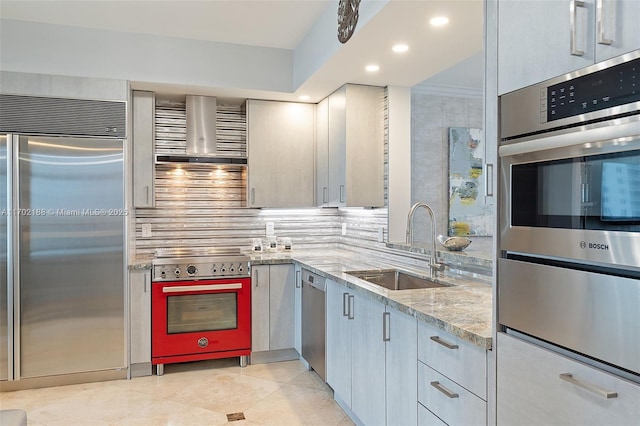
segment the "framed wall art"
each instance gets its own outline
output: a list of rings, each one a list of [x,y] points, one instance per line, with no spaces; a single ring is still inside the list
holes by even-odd
[[[462,127],[449,127],[449,207],[448,236],[493,236],[493,207],[485,203],[485,187],[484,182],[486,170],[485,155],[485,148],[482,129]]]

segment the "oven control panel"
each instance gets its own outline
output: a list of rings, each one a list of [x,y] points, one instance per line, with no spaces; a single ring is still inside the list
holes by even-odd
[[[224,259],[204,261],[191,259],[181,259],[177,261],[167,262],[162,258],[163,262],[158,261],[153,263],[153,281],[159,282],[166,281],[191,280],[230,277],[246,277],[250,276],[250,264],[248,260],[242,259]]]

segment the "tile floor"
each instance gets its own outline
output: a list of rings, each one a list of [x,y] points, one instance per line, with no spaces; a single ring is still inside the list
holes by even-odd
[[[0,409],[20,408],[26,410],[29,426],[68,425],[189,425],[228,425],[232,426],[253,425],[301,425],[344,426],[353,424],[333,399],[331,390],[315,373],[306,369],[300,361],[292,361],[253,365],[240,369],[237,359],[205,361],[193,363],[165,365],[165,375],[104,382],[0,393]],[[229,421],[226,414],[243,413],[246,420]]]

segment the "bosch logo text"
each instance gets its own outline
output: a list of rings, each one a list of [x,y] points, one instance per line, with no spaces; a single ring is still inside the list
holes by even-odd
[[[598,243],[593,243],[591,242],[587,243],[583,241],[580,242],[580,247],[584,249],[586,248],[598,250],[609,250],[609,248],[608,244]]]

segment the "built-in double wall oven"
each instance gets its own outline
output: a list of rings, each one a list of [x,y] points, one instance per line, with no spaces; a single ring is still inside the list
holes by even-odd
[[[640,51],[635,51],[600,64],[504,95],[500,98],[500,190],[498,294],[498,322],[501,330],[521,335],[640,382]]]

